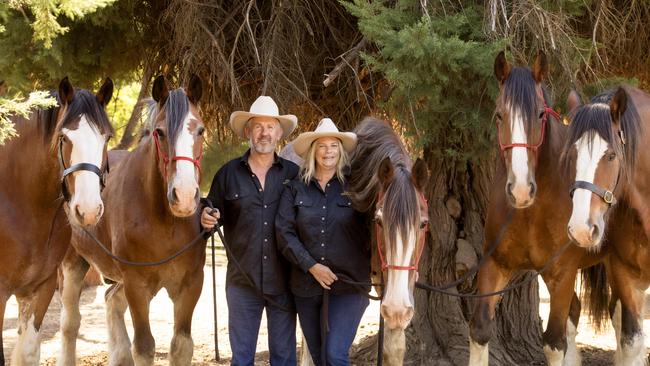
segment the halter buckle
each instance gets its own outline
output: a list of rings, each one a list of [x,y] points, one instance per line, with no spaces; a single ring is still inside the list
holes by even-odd
[[[614,202],[614,196],[612,191],[611,191],[608,190],[604,192],[603,197],[604,202],[611,204]]]

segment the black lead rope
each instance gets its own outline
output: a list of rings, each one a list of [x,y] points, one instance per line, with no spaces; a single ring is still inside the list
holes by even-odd
[[[218,362],[220,361],[220,354],[218,344],[218,331],[217,308],[216,285],[215,245],[214,235],[211,235],[211,250],[212,272],[212,280],[213,302],[214,332],[215,360]]]

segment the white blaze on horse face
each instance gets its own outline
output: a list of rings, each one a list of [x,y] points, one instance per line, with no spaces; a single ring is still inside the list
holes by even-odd
[[[405,270],[387,269],[387,285],[381,307],[381,312],[385,319],[388,327],[391,329],[405,329],[409,324],[414,312],[413,298],[409,286],[409,280],[410,270]],[[407,242],[403,243],[401,232],[398,230],[396,234],[396,241],[393,249],[389,248],[390,241],[385,240],[386,246],[386,263],[393,265],[407,267],[411,265],[411,260],[416,246],[417,228],[414,227],[409,230]]]
[[[489,345],[488,343],[481,345],[477,343],[470,337],[470,345],[469,349],[470,353],[469,359],[468,366],[489,366]]]
[[[511,186],[511,193],[517,206],[523,206],[528,204],[532,200],[529,175],[528,156],[528,149],[525,147],[513,147],[511,150],[511,168],[514,179]],[[527,144],[527,137],[524,125],[522,114],[520,109],[513,106],[510,108],[512,117],[511,121],[512,141],[513,144]]]
[[[191,161],[183,160],[177,160],[175,173],[171,181],[171,189],[175,191],[176,200],[173,209],[177,216],[188,216],[194,213],[197,207],[197,201],[198,183],[196,167]],[[183,125],[175,142],[175,156],[182,157],[195,158],[194,153],[195,138],[190,130],[190,125],[196,118],[190,110],[183,122]]]
[[[101,197],[101,189],[99,176],[92,172],[83,170],[72,173],[72,179],[74,179],[74,191],[71,198],[70,205],[70,215],[76,223],[84,226],[95,225],[101,217],[103,210],[103,205]],[[82,163],[90,163],[101,169],[106,139],[96,128],[90,125],[85,115],[81,115],[77,130],[72,130],[64,128],[62,131],[70,141],[72,145],[72,149],[70,159],[70,166]]]
[[[593,193],[589,190],[578,188],[573,193],[573,208],[571,217],[569,221],[568,228],[571,237],[582,247],[593,247],[599,244],[602,237],[603,227],[603,218],[592,215],[591,208],[591,201]],[[590,183],[594,182],[596,170],[601,159],[608,148],[608,143],[597,134],[593,134],[593,138],[591,140],[584,134],[575,144],[577,150],[576,171],[575,181],[585,181]],[[592,235],[594,229],[594,225],[600,226],[596,236]]]

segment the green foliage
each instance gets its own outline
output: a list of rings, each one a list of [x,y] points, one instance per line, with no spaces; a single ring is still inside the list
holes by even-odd
[[[424,11],[419,0],[399,0],[392,6],[386,2],[355,0],[353,4],[344,3],[347,9],[359,18],[359,27],[365,37],[377,45],[379,51],[363,56],[371,68],[382,73],[393,87],[392,95],[385,107],[388,113],[407,127],[407,132],[415,135],[417,142],[429,152],[441,156],[465,160],[481,156],[491,148],[492,125],[491,120],[497,88],[493,75],[493,60],[498,51],[504,48],[504,42],[488,40],[483,30],[483,6],[479,4],[470,4],[458,9],[448,7],[442,11],[431,5]]]
[[[61,14],[71,20],[82,18],[87,14],[92,13],[115,2],[117,0],[10,0],[8,4],[11,8],[30,12],[34,19],[30,26],[33,28],[33,37],[35,41],[42,41],[45,48],[50,48],[54,38],[67,32],[70,28],[60,24],[58,18]]]
[[[228,144],[212,144],[209,142],[205,145],[204,154],[201,164],[202,166],[202,175],[201,188],[202,192],[206,193],[209,191],[212,180],[219,168],[229,161],[244,154],[244,153],[248,148],[248,143],[240,140],[240,143]]]
[[[120,142],[126,126],[131,116],[131,114],[138,100],[137,100],[140,88],[139,82],[135,82],[128,83],[123,83],[120,85],[116,85],[112,99],[106,108],[108,116],[115,129],[115,135],[109,143],[109,147],[112,148]],[[100,88],[98,84],[96,88]]]
[[[22,100],[19,98],[14,98],[8,99],[4,98],[0,98],[0,146],[8,139],[16,135],[16,133],[10,118],[13,115],[19,115],[27,118],[32,110],[36,108],[47,108],[56,105],[56,100],[47,93],[45,92],[32,92],[26,100]]]

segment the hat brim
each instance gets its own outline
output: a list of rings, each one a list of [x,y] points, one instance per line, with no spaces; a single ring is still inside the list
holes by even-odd
[[[316,140],[323,137],[333,137],[337,138],[342,142],[343,148],[347,153],[351,153],[355,148],[357,144],[357,137],[355,133],[349,132],[315,132],[306,132],[299,135],[293,142],[293,146],[295,153],[304,159],[312,143]]]
[[[245,111],[236,111],[231,114],[229,124],[231,128],[235,133],[237,135],[242,138],[246,138],[244,131],[245,126],[247,121],[255,117],[265,117],[274,118],[279,121],[284,132],[282,138],[287,138],[297,126],[297,117],[294,115],[274,115],[258,114]]]

